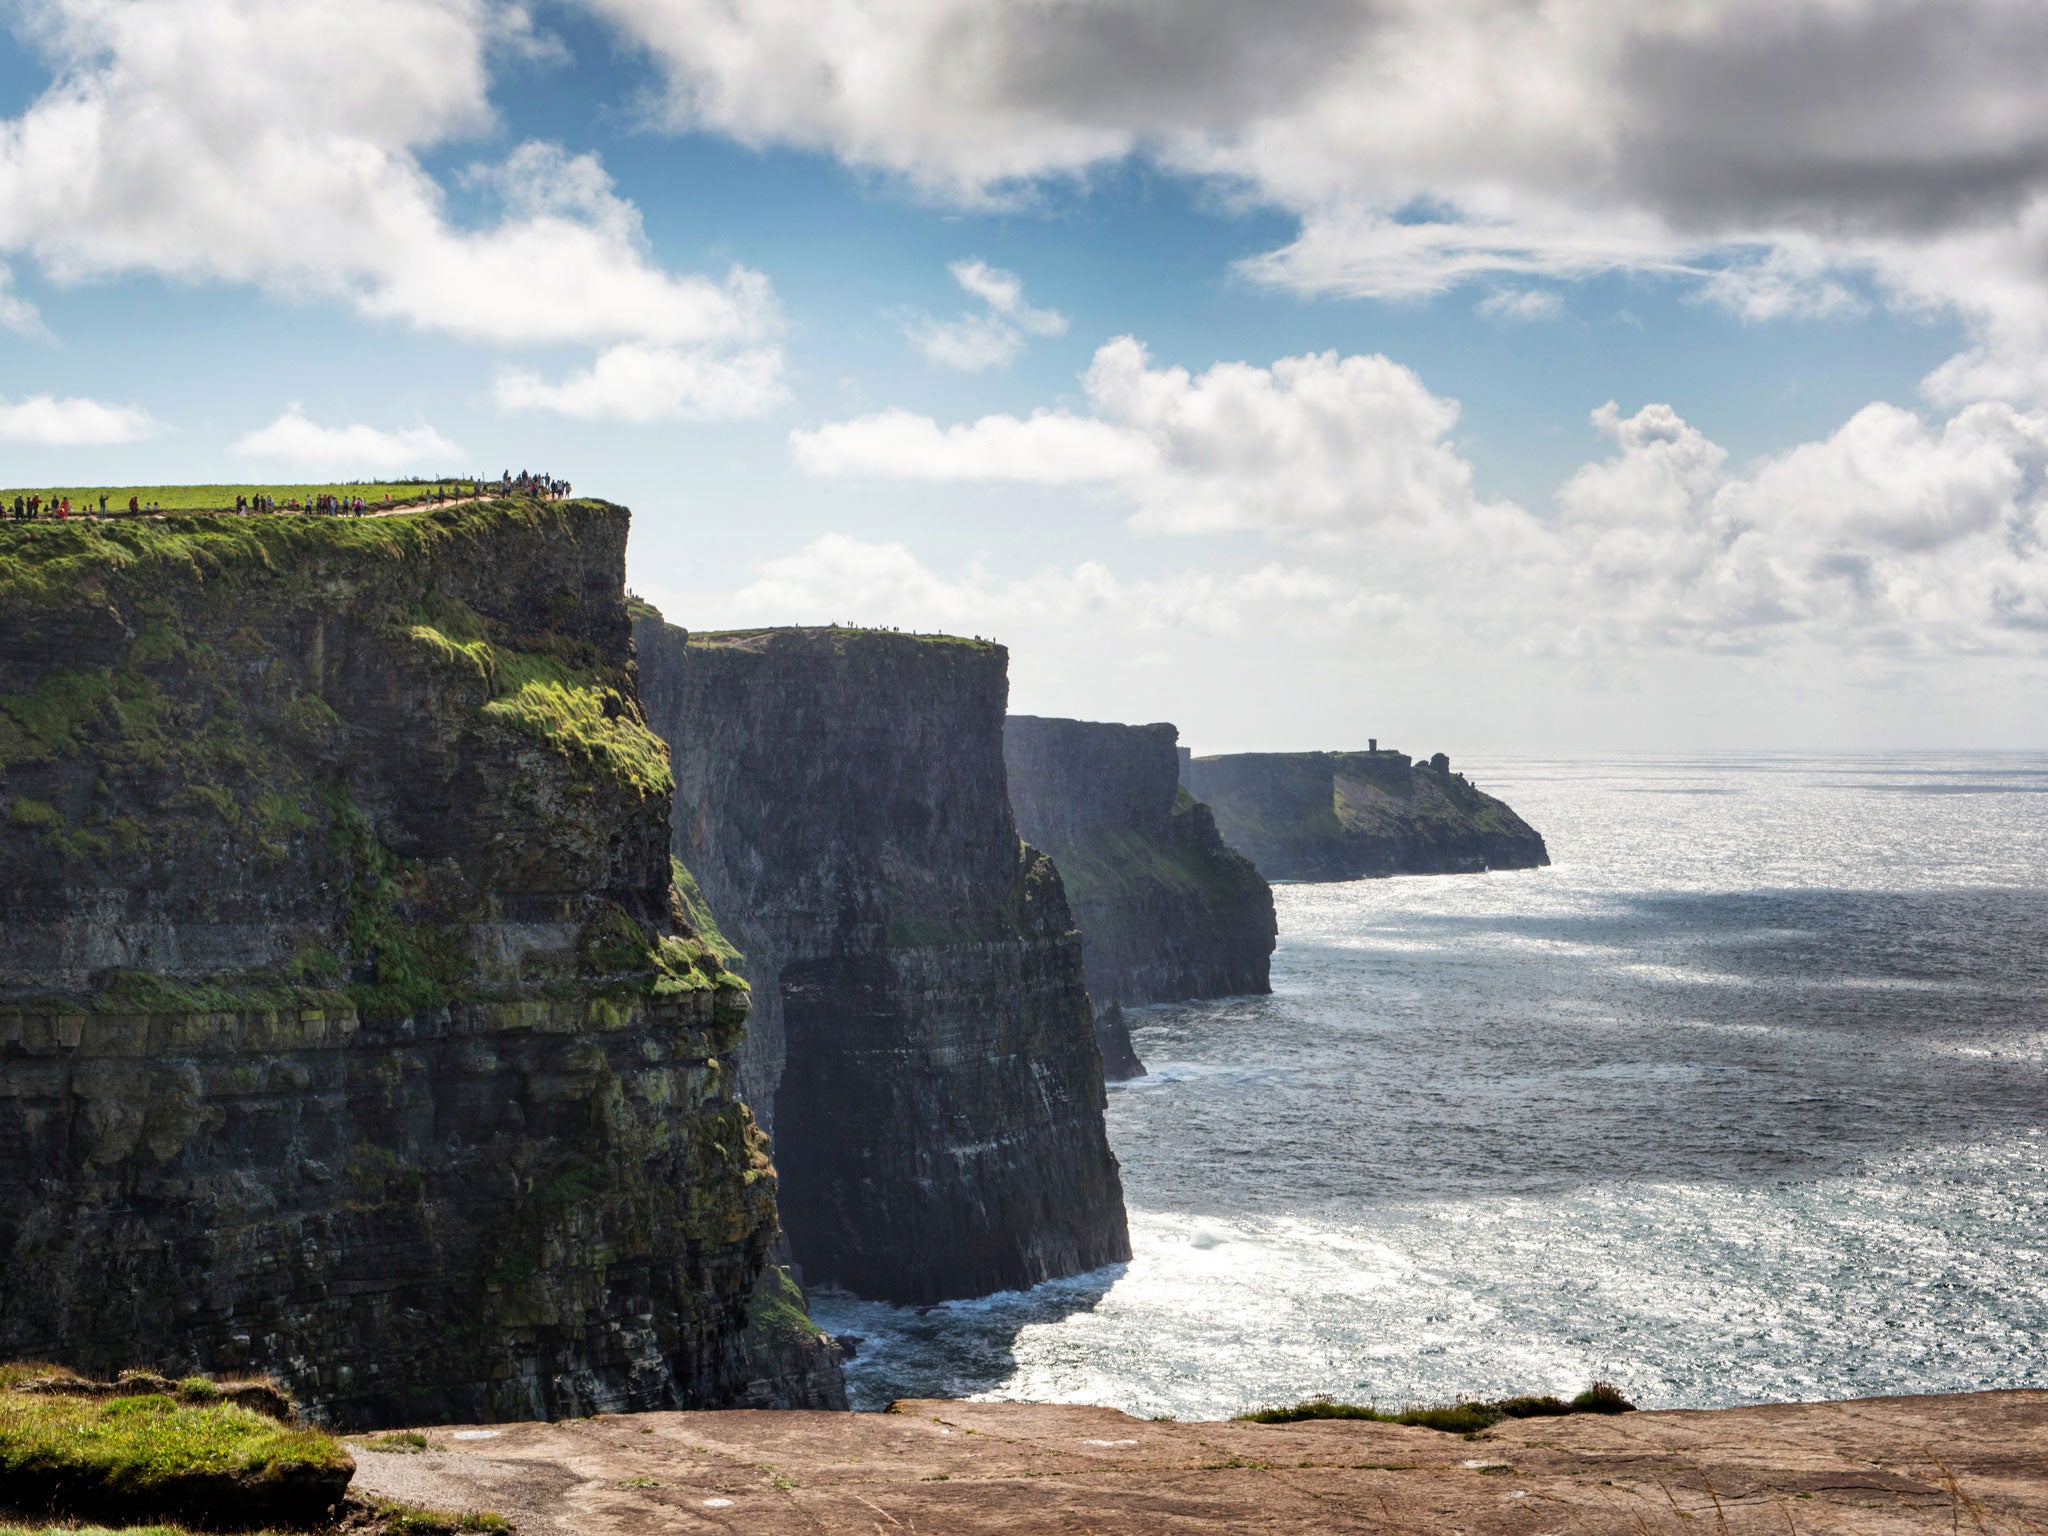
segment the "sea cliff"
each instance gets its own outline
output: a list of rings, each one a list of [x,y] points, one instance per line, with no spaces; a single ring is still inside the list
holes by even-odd
[[[783,1222],[807,1282],[835,1282],[863,1295],[916,1304],[1019,1287],[1129,1258],[1120,1180],[1104,1127],[1105,1096],[1083,979],[1080,943],[1053,861],[1019,841],[1006,797],[1002,750],[1007,654],[992,643],[835,628],[686,636],[646,608],[634,621],[650,723],[670,741],[676,773],[675,850],[745,961],[757,1005],[741,1068],[747,1098],[776,1136]]]
[[[100,1374],[129,1366],[275,1373],[316,1413],[348,1424],[539,1416],[732,1401],[747,1389],[746,1307],[775,1235],[774,1179],[764,1140],[733,1088],[748,994],[678,907],[668,859],[669,763],[637,704],[622,583],[628,512],[603,503],[523,501],[369,519],[196,517],[0,530],[0,1358],[45,1357]]]
[[[1118,1039],[1123,1006],[1266,992],[1276,927],[1271,889],[1250,862],[1224,845],[1209,810],[1178,783],[1177,730],[1170,724],[1130,725],[1014,715],[1006,722],[1004,746],[1011,802],[1021,835],[1053,855],[1081,930],[1086,978],[1108,1062],[1129,1045]]]
[[[1457,873],[1540,867],[1549,863],[1543,838],[1505,803],[1476,789],[1443,755],[1416,761],[1397,751],[1254,753],[1182,758],[1181,782],[1212,809],[1218,830],[1230,846],[1250,859],[1269,880],[1341,880],[1399,874]]]

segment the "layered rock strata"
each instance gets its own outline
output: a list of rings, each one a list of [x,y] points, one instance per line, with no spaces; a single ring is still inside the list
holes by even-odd
[[[749,1102],[776,1136],[783,1222],[807,1282],[834,1282],[864,1295],[917,1304],[1019,1287],[1129,1258],[1120,1180],[1105,1134],[1103,1076],[1083,980],[1080,942],[1053,861],[1019,842],[1006,797],[1002,749],[1007,654],[995,644],[833,628],[684,636],[647,609],[635,621],[650,723],[670,741],[677,777],[675,848],[741,953],[755,989],[756,1017],[740,1064]]]
[[[1476,789],[1439,754],[1425,762],[1388,749],[1363,752],[1251,753],[1181,759],[1181,782],[1209,807],[1224,841],[1251,860],[1268,879],[1319,881],[1403,874],[1457,873],[1540,867],[1549,863],[1543,838],[1505,803]]]
[[[1082,934],[1086,981],[1103,1031],[1106,1062],[1118,1054],[1123,1006],[1267,992],[1276,928],[1271,889],[1249,860],[1225,846],[1209,810],[1180,785],[1176,727],[1169,724],[1129,725],[1012,715],[1005,726],[1005,757],[1012,805],[1021,835],[1054,856]]]
[[[348,1424],[514,1417],[730,1402],[747,1389],[747,1306],[775,1236],[774,1181],[764,1139],[733,1091],[747,992],[679,909],[668,856],[669,764],[637,705],[622,582],[628,513],[600,502],[525,502],[357,520],[290,516],[31,525],[0,532],[0,1358],[44,1357],[97,1373],[129,1366],[275,1373],[313,1412]]]

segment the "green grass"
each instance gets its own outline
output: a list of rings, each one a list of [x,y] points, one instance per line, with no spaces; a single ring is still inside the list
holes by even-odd
[[[178,512],[233,510],[237,496],[270,495],[281,504],[296,498],[302,503],[322,495],[361,497],[381,507],[387,492],[394,502],[415,498],[439,486],[457,488],[466,496],[475,482],[469,475],[396,481],[358,481],[317,484],[255,483],[206,485],[113,486],[77,487],[21,486],[0,490],[10,518],[15,496],[40,495],[47,506],[52,499],[70,497],[75,513],[84,508],[97,510],[99,495],[106,494],[108,511],[125,511],[131,495],[145,506],[154,501],[167,511]]]
[[[380,1536],[454,1536],[458,1533],[501,1533],[511,1531],[512,1527],[502,1516],[489,1512],[455,1515],[394,1503],[379,1501],[373,1507],[381,1522]]]
[[[1432,1429],[1448,1433],[1476,1434],[1510,1418],[1558,1417],[1581,1413],[1609,1414],[1633,1411],[1633,1406],[1615,1386],[1597,1382],[1568,1401],[1551,1395],[1514,1397],[1490,1401],[1464,1401],[1448,1405],[1414,1406],[1387,1411],[1370,1406],[1314,1399],[1288,1407],[1261,1409],[1236,1416],[1243,1421],[1274,1424],[1316,1420],[1359,1420]]]
[[[699,937],[729,970],[742,962],[745,957],[723,933],[693,874],[681,861],[671,857],[672,878],[687,918]]]
[[[650,796],[669,794],[673,786],[668,747],[643,722],[636,702],[591,674],[549,656],[493,648],[492,686],[496,697],[483,708],[485,716],[501,719],[548,742],[567,755],[586,759]]]
[[[543,503],[514,497],[367,519],[284,513],[250,518],[187,513],[152,519],[79,519],[17,523],[0,519],[0,605],[68,605],[80,598],[105,594],[111,580],[136,597],[138,580],[147,588],[187,590],[195,580],[239,569],[275,573],[301,571],[330,556],[398,561],[470,532],[487,535],[509,517],[538,522],[573,517],[580,502]]]
[[[666,795],[673,787],[668,746],[646,726],[637,701],[606,677],[561,655],[511,649],[494,643],[481,616],[461,604],[439,600],[414,612],[405,633],[444,664],[470,670],[492,695],[482,713],[544,740],[569,757],[587,760],[647,795]]]
[[[166,1394],[106,1398],[0,1392],[0,1499],[13,1487],[59,1488],[67,1503],[148,1503],[154,1495],[173,1496],[179,1483],[206,1475],[253,1479],[275,1478],[299,1469],[329,1471],[345,1466],[350,1458],[334,1439],[315,1430],[289,1426],[245,1408],[227,1404],[182,1402]]]
[[[375,1452],[395,1454],[419,1454],[433,1448],[425,1435],[415,1431],[401,1431],[382,1435],[365,1442],[365,1449]]]
[[[816,1339],[821,1330],[807,1312],[802,1291],[787,1267],[777,1265],[765,1271],[750,1303],[747,1332],[749,1343],[786,1346],[806,1344]]]
[[[941,647],[957,647],[969,650],[992,651],[1000,644],[992,639],[937,633],[912,632],[847,625],[812,625],[756,628],[725,631],[689,631],[689,645],[733,645],[762,637],[783,634],[802,634],[849,639],[883,638]]]

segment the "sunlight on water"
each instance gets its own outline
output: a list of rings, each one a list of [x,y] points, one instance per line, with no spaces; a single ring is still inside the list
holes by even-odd
[[[863,1407],[912,1394],[1097,1402],[1145,1414],[1209,1417],[1322,1392],[1385,1403],[1620,1382],[1641,1403],[1676,1406],[2048,1383],[2039,1340],[2048,1325],[2048,758],[1948,754],[1937,758],[1517,761],[1480,766],[1473,776],[1544,829],[1557,864],[1545,872],[1282,887],[1274,996],[1135,1012],[1133,1033],[1153,1075],[1111,1091],[1110,1128],[1130,1197],[1133,1263],[1027,1292],[912,1312],[822,1293],[814,1310],[824,1326],[865,1339],[848,1377]]]

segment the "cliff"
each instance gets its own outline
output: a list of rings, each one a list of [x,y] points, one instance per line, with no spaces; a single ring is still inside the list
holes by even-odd
[[[748,1100],[776,1137],[783,1224],[806,1277],[893,1301],[920,1303],[1020,1287],[1129,1258],[1120,1180],[1105,1134],[1102,1066],[1091,1028],[1077,933],[1052,861],[1019,842],[1006,798],[1002,751],[1007,654],[994,644],[832,628],[685,636],[645,609],[635,622],[649,722],[670,741],[677,778],[674,846],[745,959],[757,1006],[740,1067]]]
[[[1021,835],[1054,856],[1082,934],[1087,987],[1100,1017],[1120,1021],[1121,1006],[1269,991],[1269,963],[1277,934],[1271,890],[1250,862],[1224,845],[1209,809],[1180,786],[1176,728],[1168,723],[1136,726],[1012,715],[1006,722],[1004,744],[1010,799]]]
[[[0,1359],[43,1356],[98,1374],[133,1365],[275,1372],[315,1412],[347,1423],[519,1417],[731,1401],[747,1388],[746,1307],[775,1234],[774,1181],[763,1138],[732,1090],[747,993],[678,908],[668,858],[669,763],[637,704],[622,581],[628,512],[600,502],[527,502],[356,520],[289,516],[28,525],[0,533]]]
[[[1425,762],[1388,749],[1365,752],[1254,753],[1182,759],[1182,784],[1211,807],[1224,841],[1251,860],[1268,879],[1339,880],[1398,874],[1430,874],[1541,867],[1549,862],[1542,837],[1503,802],[1474,788],[1441,754]]]

